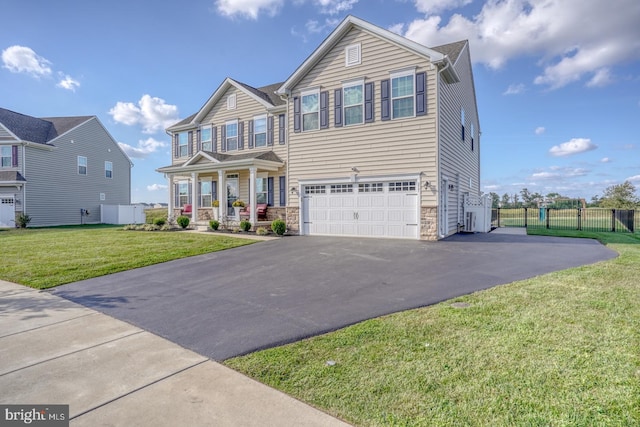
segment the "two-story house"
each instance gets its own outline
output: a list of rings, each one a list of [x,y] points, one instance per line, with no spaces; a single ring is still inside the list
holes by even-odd
[[[289,231],[305,235],[333,235],[422,239],[438,239],[457,232],[464,222],[464,200],[480,195],[480,130],[468,41],[429,48],[355,17],[349,15],[283,83],[256,89],[227,78],[199,112],[166,130],[174,139],[173,164],[158,170],[165,173],[170,184],[170,212],[176,214],[183,205],[194,203],[193,220],[207,219],[211,199],[221,200],[221,215],[231,214],[231,201],[241,197],[251,204],[267,201],[270,218],[285,218]],[[255,224],[255,212],[250,219]]]
[[[28,226],[41,226],[100,223],[100,204],[130,204],[131,194],[131,161],[96,116],[37,118],[0,108],[0,227],[14,227],[16,215],[23,213],[32,218]]]

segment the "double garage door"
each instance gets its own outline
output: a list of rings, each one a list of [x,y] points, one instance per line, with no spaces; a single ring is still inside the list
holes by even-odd
[[[334,235],[368,237],[408,238],[415,239],[419,238],[419,191],[415,180],[400,181],[353,183],[316,184],[303,186],[303,204],[302,208],[303,234],[312,235]]]

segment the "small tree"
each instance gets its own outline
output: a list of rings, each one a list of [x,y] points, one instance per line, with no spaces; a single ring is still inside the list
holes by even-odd
[[[636,188],[630,181],[626,181],[622,184],[609,186],[605,190],[603,196],[599,200],[599,204],[601,208],[622,209],[635,209],[640,204],[640,200],[636,194]]]

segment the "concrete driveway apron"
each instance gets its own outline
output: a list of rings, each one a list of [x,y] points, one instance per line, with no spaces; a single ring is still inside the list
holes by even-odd
[[[456,235],[438,242],[320,237],[289,237],[156,265],[74,283],[56,288],[53,293],[137,326],[215,360],[220,360],[327,332],[367,319],[394,312],[428,305],[483,289],[546,273],[613,258],[618,254],[593,240],[532,236],[494,232],[488,234]]]

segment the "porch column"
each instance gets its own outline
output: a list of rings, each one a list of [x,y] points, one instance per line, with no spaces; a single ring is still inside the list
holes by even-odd
[[[192,206],[191,218],[191,222],[194,223],[198,220],[197,211],[199,203],[198,197],[198,173],[192,172],[191,176],[192,182],[192,198],[191,202]]]
[[[167,210],[168,216],[166,217],[171,218],[173,215],[173,205],[174,195],[173,176],[170,174],[165,175],[165,176],[168,182],[168,190],[169,194],[168,205],[168,212]]]
[[[250,167],[250,186],[249,203],[251,207],[250,212],[250,221],[255,227],[256,221],[256,175],[257,169],[254,167]]]
[[[218,191],[217,191],[219,203],[219,217],[221,221],[223,217],[226,218],[227,214],[227,195],[225,177],[225,170],[218,170]]]

